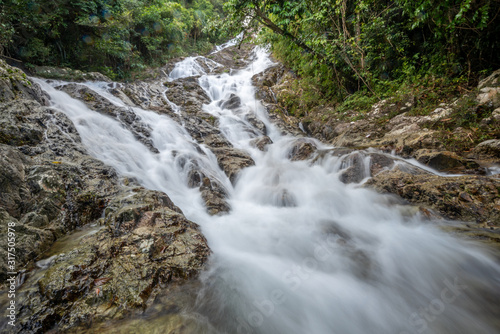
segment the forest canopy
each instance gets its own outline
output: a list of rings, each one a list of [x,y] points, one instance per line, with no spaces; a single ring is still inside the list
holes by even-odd
[[[147,65],[161,64],[168,58],[189,53],[206,51],[213,47],[212,43],[221,41],[219,36],[204,34],[203,29],[208,20],[217,19],[222,13],[222,2],[218,0],[189,0],[183,1],[149,0],[0,0],[0,44],[3,48],[3,54],[23,61],[29,64],[67,66],[75,68],[97,70],[107,74],[117,74],[122,77],[130,70],[139,69]]]

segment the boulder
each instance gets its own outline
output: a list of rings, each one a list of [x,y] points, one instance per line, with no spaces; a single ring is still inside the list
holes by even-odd
[[[186,219],[165,194],[140,188],[134,188],[131,193],[125,193],[115,197],[110,203],[105,222],[107,226],[96,233],[89,234],[82,238],[75,249],[58,255],[48,265],[48,269],[43,272],[21,302],[24,306],[19,315],[19,326],[25,331],[47,332],[56,324],[59,331],[64,331],[79,326],[112,319],[122,319],[135,310],[143,310],[152,304],[158,294],[168,286],[196,276],[206,261],[210,252],[205,239],[196,224]]]
[[[221,168],[226,174],[230,180],[233,185],[236,183],[237,177],[240,171],[244,168],[255,165],[255,163],[251,157],[245,152],[239,149],[233,148],[213,148],[212,152],[216,155],[218,163]]]
[[[474,148],[472,152],[472,156],[480,159],[487,160],[500,163],[500,139],[492,139],[490,140],[484,141],[479,144]]]
[[[491,75],[480,81],[478,85],[478,89],[482,89],[488,87],[496,87],[500,86],[500,69],[495,71],[491,74]]]
[[[478,104],[481,106],[485,106],[486,107],[495,109],[500,107],[500,87],[486,87],[481,89],[480,88],[480,92],[477,97]]]
[[[477,163],[472,160],[465,159],[459,156],[455,153],[447,151],[437,151],[424,149],[420,149],[415,152],[415,158],[421,163],[426,165],[439,171],[456,172],[462,172],[466,169],[476,169],[480,167]]]
[[[383,193],[390,193],[398,195],[412,204],[422,205],[435,210],[445,217],[451,219],[467,221],[485,221],[500,222],[500,179],[480,176],[443,177],[426,173],[418,174],[411,174],[399,169],[395,169],[381,172],[366,182],[364,186],[371,188]]]
[[[260,136],[262,137],[258,137],[250,141],[250,145],[257,148],[261,151],[265,151],[267,150],[267,146],[273,143],[271,139],[267,136]]]
[[[223,109],[228,109],[233,110],[239,108],[241,105],[241,100],[237,95],[233,94],[231,94],[228,100],[223,101],[220,106]]]

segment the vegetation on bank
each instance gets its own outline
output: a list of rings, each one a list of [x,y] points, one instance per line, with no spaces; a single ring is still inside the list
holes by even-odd
[[[261,40],[271,44],[274,54],[297,74],[301,81],[301,103],[306,107],[325,102],[365,104],[391,95],[405,85],[411,87],[426,86],[453,86],[455,90],[475,84],[480,76],[500,67],[500,0],[445,0],[441,1],[421,0],[320,0],[298,1],[262,0],[230,0],[224,4],[229,18],[223,22],[222,27],[233,32],[246,31],[248,36],[258,31]],[[247,22],[243,26],[239,22]]]
[[[0,0],[0,54],[23,61],[29,65],[47,65],[67,67],[91,71],[98,71],[113,78],[126,78],[134,71],[140,71],[147,66],[164,64],[169,58],[199,52],[206,52],[226,36],[205,33],[203,28],[211,20],[219,18],[222,14],[222,0],[182,0],[178,1],[160,0],[54,0],[50,1],[32,0]]]
[[[428,128],[442,131],[443,142],[451,149],[463,151],[482,140],[493,138],[500,134],[489,127],[480,127],[480,122],[493,111],[474,104],[475,88],[479,79],[500,67],[500,0],[445,0],[441,1],[421,0],[321,0],[299,1],[263,0],[230,0],[224,4],[228,19],[218,27],[236,33],[244,31],[248,37],[257,35],[261,42],[270,44],[274,55],[291,69],[295,76],[278,97],[282,109],[294,116],[327,120],[333,118],[354,120],[362,119],[375,102],[389,98],[394,101],[411,97],[414,102],[410,114],[426,115],[443,103],[462,98],[449,121],[436,124],[428,124]],[[451,134],[456,127],[464,127],[472,136],[456,138]],[[244,26],[234,23],[247,22]],[[386,117],[395,117],[397,113]]]

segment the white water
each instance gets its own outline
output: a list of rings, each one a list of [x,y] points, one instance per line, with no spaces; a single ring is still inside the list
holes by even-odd
[[[152,139],[160,154],[153,154],[117,121],[90,110],[82,103],[40,81],[51,97],[52,103],[73,121],[90,153],[115,168],[121,175],[134,177],[146,187],[166,192],[190,219],[200,224],[213,252],[208,268],[202,276],[203,287],[194,310],[221,333],[317,334],[396,333],[497,333],[500,325],[494,322],[499,310],[495,300],[500,286],[500,266],[482,250],[472,244],[455,238],[420,220],[418,216],[408,217],[392,206],[390,198],[339,181],[339,159],[326,159],[312,167],[307,161],[290,162],[287,156],[296,139],[281,135],[267,119],[264,108],[254,98],[251,76],[272,65],[265,50],[257,49],[253,64],[231,76],[227,74],[213,76],[205,74],[198,80],[213,102],[205,107],[205,111],[219,118],[221,130],[234,146],[249,151],[257,166],[244,169],[234,188],[219,167],[214,156],[206,147],[198,146],[183,128],[168,117],[136,108],[131,109],[152,129]],[[197,189],[187,188],[187,174],[193,165],[201,166],[204,172],[219,180],[229,191],[231,213],[221,216],[208,216]],[[248,145],[250,140],[260,134],[244,117],[252,112],[266,124],[267,132],[274,142],[265,153]],[[202,74],[192,58],[187,58],[173,70],[176,78]],[[228,99],[232,93],[241,98],[242,107],[234,111],[220,109],[219,102]],[[113,103],[124,105],[117,98],[108,96]],[[94,85],[95,90],[104,94],[104,88]]]

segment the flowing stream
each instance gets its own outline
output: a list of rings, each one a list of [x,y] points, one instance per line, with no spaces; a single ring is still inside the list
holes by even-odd
[[[360,187],[356,184],[346,185],[339,180],[339,157],[330,157],[313,164],[308,161],[292,161],[287,157],[297,138],[282,135],[269,120],[264,107],[256,99],[251,77],[272,65],[267,50],[256,48],[250,65],[245,69],[217,75],[206,74],[194,58],[187,58],[171,72],[169,80],[195,75],[212,101],[203,110],[217,118],[221,132],[235,147],[250,153],[256,165],[243,169],[234,186],[217,164],[216,156],[206,147],[198,144],[181,125],[167,116],[138,108],[130,108],[151,131],[151,140],[160,153],[153,153],[118,121],[91,110],[84,104],[42,80],[37,80],[50,95],[52,103],[74,122],[90,154],[115,168],[122,176],[133,177],[145,187],[166,192],[190,220],[200,224],[213,252],[206,270],[201,275],[202,288],[192,309],[206,325],[199,328],[196,333],[340,334],[441,333],[496,333],[500,331],[498,298],[500,290],[500,267],[497,261],[478,245],[457,238],[420,219],[418,215],[407,215],[392,204],[391,198]],[[200,167],[204,173],[218,180],[227,189],[231,210],[227,215],[208,216],[199,190],[187,187],[188,174],[193,163]],[[250,112],[263,122],[273,142],[264,153],[253,146],[249,142],[263,133],[244,118]],[[108,93],[105,84],[87,83],[89,87],[119,106],[126,106],[124,102]],[[237,110],[222,109],[221,102],[229,99],[232,93],[240,98],[242,107]],[[307,139],[321,147],[327,147],[312,139]]]

